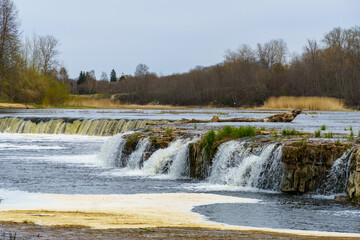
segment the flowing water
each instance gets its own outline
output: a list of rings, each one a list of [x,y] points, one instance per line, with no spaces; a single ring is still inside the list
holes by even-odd
[[[146,138],[139,141],[134,152],[129,155],[123,154],[122,150],[125,144],[124,135],[127,131],[109,137],[99,132],[108,130],[99,130],[100,123],[88,134],[72,134],[62,130],[51,130],[52,135],[38,127],[25,127],[26,118],[31,118],[21,113],[6,113],[7,126],[32,130],[12,131],[10,127],[0,129],[0,205],[21,201],[23,195],[44,193],[79,194],[122,194],[145,193],[196,192],[217,194],[258,199],[260,203],[252,204],[219,204],[197,207],[193,210],[210,220],[225,223],[244,226],[293,229],[360,233],[360,209],[331,201],[334,195],[343,192],[351,150],[336,160],[326,180],[319,189],[319,191],[301,196],[292,196],[279,192],[279,182],[282,174],[281,147],[277,144],[266,144],[260,147],[239,141],[231,141],[221,145],[213,160],[213,164],[206,179],[201,181],[189,179],[188,145],[197,140],[181,138],[171,143],[167,148],[157,150],[146,160],[150,139]],[[44,122],[43,127],[51,129],[67,129],[66,124],[72,124],[82,118],[83,130],[86,122],[96,121],[98,115],[90,119],[80,115],[71,123],[69,116],[61,112],[54,112],[54,118],[40,121],[35,125]],[[108,118],[118,122],[122,120],[128,122],[131,118],[127,112],[124,117]],[[181,118],[183,114],[176,114],[173,118]],[[336,129],[338,116],[332,126]],[[146,120],[146,112],[139,119]],[[360,116],[356,117],[354,121],[360,121]],[[295,125],[291,123],[283,127]],[[95,130],[99,134],[93,134]]]

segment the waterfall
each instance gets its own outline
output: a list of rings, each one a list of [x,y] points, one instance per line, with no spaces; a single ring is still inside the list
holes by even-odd
[[[274,178],[278,178],[279,172],[271,169],[281,166],[279,162],[280,160],[281,152],[275,150],[279,147],[275,144],[268,144],[263,146],[253,147],[249,146],[245,143],[234,140],[221,144],[213,160],[213,164],[211,168],[210,175],[207,179],[210,183],[244,187],[249,188],[254,188],[265,187],[273,188],[273,184],[268,184],[265,180],[265,175],[272,176],[274,179],[269,180],[279,182],[280,180]],[[275,175],[271,175],[275,173]]]
[[[136,147],[136,150],[130,155],[126,166],[132,169],[140,169],[141,166],[143,161],[144,155],[144,154],[146,150],[150,144],[149,138],[142,138],[144,139],[140,139]]]
[[[98,158],[102,161],[105,166],[114,167],[123,167],[122,158],[122,153],[126,142],[123,137],[123,134],[117,134],[106,141],[101,148],[99,155],[98,153]]]
[[[189,144],[197,140],[197,139],[190,140],[188,139],[179,139],[169,144],[168,148],[159,149],[152,153],[150,157],[145,161],[145,155],[151,146],[150,138],[143,138],[138,141],[136,148],[131,154],[127,156],[124,153],[124,148],[126,144],[126,141],[123,134],[117,134],[104,143],[98,156],[98,158],[103,162],[105,166],[118,168],[122,168],[125,171],[139,170],[138,174],[145,175],[149,175],[166,174],[167,178],[176,179],[190,176],[189,175],[188,150]]]
[[[282,151],[281,145],[278,145],[275,149],[273,153],[270,157],[268,161],[264,162],[263,169],[261,173],[258,181],[257,188],[261,189],[276,190],[280,190],[280,185],[281,179],[284,173],[284,169],[283,164],[281,161]]]
[[[0,133],[19,133],[42,134],[74,134],[96,136],[112,136],[118,133],[122,133],[128,131],[145,128],[149,121],[141,120],[128,120],[130,121],[122,120],[96,119],[82,119],[60,118],[28,118],[6,117],[4,118],[0,118]]]
[[[353,150],[348,150],[350,151],[345,152],[340,158],[336,159],[331,168],[325,179],[322,182],[317,189],[316,193],[327,195],[337,194],[341,194],[345,192],[346,187],[349,176],[350,166],[350,162],[352,158],[353,152]]]
[[[168,173],[170,165],[172,164],[178,152],[184,144],[184,140],[183,139],[179,139],[174,142],[170,143],[168,147],[164,149],[160,149],[154,152],[148,160],[144,162],[143,169],[147,174],[152,175],[164,173]]]
[[[198,139],[196,138],[189,141],[185,141],[185,142],[179,149],[176,153],[173,162],[170,167],[169,170],[169,176],[174,179],[182,178],[185,177],[189,177],[189,144],[197,141]]]

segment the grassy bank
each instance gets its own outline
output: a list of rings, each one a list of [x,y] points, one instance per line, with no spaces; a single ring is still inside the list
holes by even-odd
[[[339,99],[326,97],[300,97],[283,96],[279,97],[270,97],[264,104],[260,109],[275,110],[285,110],[298,109],[302,110],[323,111],[344,111],[349,110],[344,106],[344,101]]]
[[[149,104],[145,105],[129,104],[125,104],[121,103],[118,101],[114,101],[109,98],[110,97],[106,97],[99,95],[72,95],[69,100],[65,103],[66,106],[80,108],[88,108],[111,109],[166,109],[164,110],[171,109],[183,109],[187,107],[182,107],[167,105],[161,105]]]

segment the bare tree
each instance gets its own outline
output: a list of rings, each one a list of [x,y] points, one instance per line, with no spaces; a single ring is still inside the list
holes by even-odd
[[[27,37],[25,40],[25,43],[23,47],[23,57],[28,68],[32,68],[44,74],[49,75],[52,71],[58,67],[58,56],[60,52],[58,51],[59,41],[54,37],[50,35],[43,36],[39,36],[34,33],[31,39]]]
[[[100,79],[100,81],[109,81],[109,80],[108,76],[106,72],[102,72]]]
[[[239,48],[234,51],[231,50],[227,50],[225,56],[224,55],[225,61],[226,62],[231,62],[242,61],[251,63],[255,62],[255,54],[250,45],[246,44],[242,44]]]
[[[143,76],[149,73],[149,67],[145,64],[140,64],[136,67],[135,74],[134,74],[136,77]]]
[[[0,97],[4,90],[8,92],[6,94],[12,100],[14,92],[13,89],[18,78],[19,70],[18,72],[19,64],[21,64],[20,51],[20,36],[19,31],[20,23],[18,19],[18,12],[13,1],[9,0],[0,0]]]
[[[94,92],[96,88],[97,81],[96,80],[95,72],[96,71],[92,70],[88,72],[86,72],[85,76],[85,80],[84,85],[85,83],[85,88],[88,94],[93,93],[95,93]]]
[[[59,54],[59,51],[57,50],[59,43],[59,41],[54,37],[50,35],[45,35],[47,36],[40,36],[39,39],[40,58],[41,62],[41,69],[44,74],[48,74],[50,70],[56,68],[58,64],[58,60],[57,58]]]
[[[259,43],[258,45],[257,43],[257,56],[261,65],[269,71],[271,71],[274,65],[278,63],[283,65],[286,62],[287,46],[283,39],[279,39],[277,40],[271,40],[263,45]]]

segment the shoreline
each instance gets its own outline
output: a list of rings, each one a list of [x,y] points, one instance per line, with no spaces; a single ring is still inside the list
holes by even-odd
[[[49,109],[53,110],[68,109],[109,109],[113,110],[122,109],[133,110],[137,109],[142,110],[162,110],[166,111],[177,110],[193,110],[200,109],[217,110],[224,109],[228,110],[249,111],[290,111],[296,109],[292,107],[282,108],[271,108],[260,106],[262,107],[245,107],[209,106],[210,105],[202,106],[181,106],[159,105],[150,105],[128,104],[110,105],[106,107],[84,106],[61,106],[57,107],[49,106],[51,107],[41,106],[34,106],[30,104],[29,105],[20,103],[0,103],[0,109]],[[328,111],[332,112],[335,111],[346,112],[351,111],[355,111],[355,110],[348,108],[341,110],[325,110],[317,109],[319,110],[309,109],[300,109],[303,111]]]
[[[202,193],[165,193],[161,194],[141,194],[119,195],[79,195],[35,194],[27,197],[21,203],[7,203],[7,199],[0,206],[0,217],[1,221],[19,223],[20,225],[30,223],[44,226],[61,227],[78,226],[106,231],[110,229],[156,229],[165,228],[188,229],[200,229],[212,231],[226,231],[258,233],[262,234],[295,236],[325,238],[360,238],[360,234],[342,233],[280,229],[275,229],[237,226],[208,221],[205,217],[197,213],[191,211],[195,206],[212,204],[217,203],[255,203],[259,200]]]

